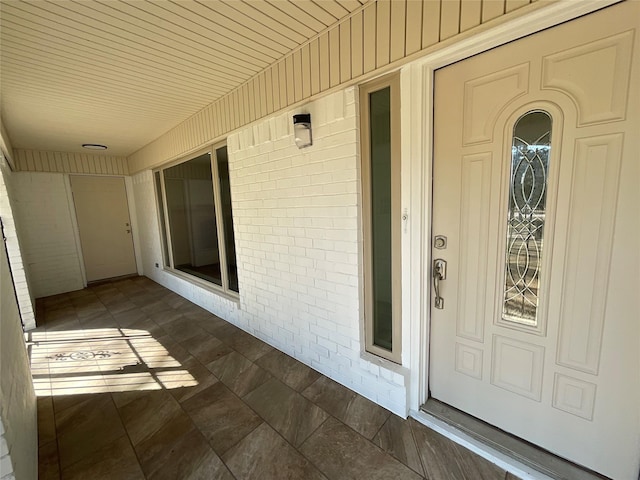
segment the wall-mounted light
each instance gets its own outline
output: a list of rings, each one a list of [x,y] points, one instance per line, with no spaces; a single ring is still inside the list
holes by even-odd
[[[293,116],[294,134],[295,142],[298,148],[304,148],[312,145],[311,116],[310,114],[297,114]]]
[[[96,150],[106,150],[107,148],[107,146],[99,144],[90,144],[86,143],[88,144],[82,144],[82,147],[87,149]]]

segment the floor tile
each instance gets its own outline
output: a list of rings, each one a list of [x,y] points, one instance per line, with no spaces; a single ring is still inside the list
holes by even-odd
[[[371,440],[389,417],[390,412],[365,398],[326,377],[323,376],[303,391],[303,395],[326,411],[342,421],[367,438]]]
[[[318,480],[326,478],[306,459],[286,442],[269,425],[263,424],[252,432],[222,457],[228,467],[238,480],[295,480],[299,479],[312,480]]]
[[[159,430],[135,447],[143,469],[148,479],[165,479],[169,480],[178,479],[207,478],[202,475],[208,471],[213,474],[208,478],[229,478],[226,469],[205,438],[185,414],[169,421]]]
[[[321,374],[282,352],[274,349],[273,351],[259,358],[255,363],[298,392],[302,391],[322,376]]]
[[[146,313],[138,309],[123,312],[113,313],[112,316],[121,327],[128,327],[139,322],[150,318]]]
[[[293,445],[297,447],[328,418],[328,414],[295,391],[276,379],[271,379],[244,397],[244,401],[288,441]]]
[[[270,374],[243,356],[236,352],[232,352],[209,364],[206,367],[229,388],[237,395],[242,397],[264,383],[271,378]]]
[[[87,333],[87,337],[91,337],[91,329],[96,328],[116,328],[120,326],[114,317],[108,312],[100,312],[90,317],[79,319],[82,329]]]
[[[300,448],[301,453],[329,478],[334,479],[401,480],[416,480],[422,478],[412,470],[336,419],[330,417]]]
[[[388,419],[373,439],[374,443],[419,474],[424,476],[425,474],[410,425],[408,421],[395,415],[390,415]]]
[[[200,316],[196,319],[196,323],[203,329],[208,332],[215,335],[215,330],[218,329],[224,325],[228,324],[228,322],[216,316],[216,315],[211,314],[207,316]]]
[[[125,431],[110,395],[92,395],[73,405],[56,412],[56,425],[59,451],[60,465],[63,470],[80,460],[94,453],[118,438],[126,435]]]
[[[164,390],[154,391],[138,392],[137,398],[127,397],[118,397],[118,394],[114,394],[114,400],[118,408],[120,416],[132,443],[136,445],[152,435],[156,432],[172,419],[182,413],[180,406],[173,396]]]
[[[57,442],[55,440],[48,443],[40,444],[38,448],[38,480],[60,480],[59,462]]]
[[[161,325],[173,338],[176,342],[183,342],[187,341],[193,337],[201,335],[205,333],[203,329],[200,328],[198,324],[184,317],[181,317],[177,319]]]
[[[181,362],[182,370],[178,372],[165,372],[160,378],[165,388],[167,388],[173,397],[181,403],[201,392],[219,381],[211,372],[193,357],[190,357]]]
[[[254,361],[273,350],[274,348],[231,324],[227,324],[220,328],[214,330],[212,333],[217,337],[250,360]]]
[[[209,449],[198,461],[193,463],[187,471],[187,468],[177,469],[175,476],[168,475],[164,477],[168,480],[172,480],[178,478],[188,480],[234,480],[233,476],[217,454],[213,450]],[[152,478],[161,478],[159,475]]]
[[[216,453],[222,454],[256,428],[263,421],[252,410],[227,388],[222,383],[217,383],[189,399],[182,404],[184,408],[191,417],[198,428],[208,440]]]
[[[408,419],[413,431],[419,453],[427,475],[430,480],[444,480],[454,478],[462,480],[501,480],[505,478],[505,471],[500,468],[425,426],[412,419]]]
[[[166,310],[167,306],[163,301],[158,299],[151,294],[144,298],[146,299],[139,308],[146,313],[152,318],[155,313],[160,312]],[[131,299],[134,303],[139,304],[135,299]]]
[[[111,314],[115,314],[132,310],[137,308],[137,305],[132,302],[122,294],[120,293],[116,299],[112,299],[108,301],[103,301],[107,309]]]
[[[217,360],[233,351],[231,347],[209,333],[204,332],[191,338],[183,345],[189,352],[204,365]]]
[[[120,437],[111,442],[104,445],[90,455],[84,457],[75,463],[63,469],[62,474],[62,480],[83,480],[87,479],[98,480],[109,480],[117,478],[119,480],[144,480],[144,476],[132,447],[128,440],[126,437]]]
[[[56,320],[55,322],[46,320],[45,327],[47,334],[51,332],[57,332],[61,331],[66,333],[69,332],[82,332],[82,327],[80,321],[76,317],[72,318],[67,318],[61,321]]]
[[[161,326],[182,318],[182,314],[178,311],[171,308],[166,308],[166,309],[159,311],[154,312],[148,316],[149,318],[159,325]]]
[[[84,305],[80,308],[76,307],[77,316],[80,321],[87,321],[102,315],[108,312],[107,308],[98,300],[87,305]]]
[[[51,397],[47,396],[48,397],[37,397],[37,411],[38,433],[38,444],[42,445],[56,440],[56,429],[53,405],[53,401]]]

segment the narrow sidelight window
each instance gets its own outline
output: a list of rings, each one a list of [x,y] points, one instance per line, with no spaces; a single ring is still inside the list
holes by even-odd
[[[160,173],[161,172],[157,171],[154,174],[154,179],[156,194],[156,198],[158,206],[158,214],[161,232],[161,240],[163,256],[163,265],[166,267],[170,266],[169,259],[168,244],[166,234],[166,228],[163,198],[162,191],[162,185]]]
[[[531,111],[519,118],[514,127],[512,143],[512,152],[507,221],[503,315],[504,320],[537,327],[540,274],[543,252],[547,189],[552,122],[549,114],[543,111]]]
[[[170,166],[164,167],[154,173],[158,197],[158,209],[160,214],[165,264],[168,268],[209,283],[233,295],[239,293],[231,201],[227,148],[223,145],[212,150]]]
[[[399,75],[393,74],[365,85],[360,89],[361,115],[363,217],[364,262],[365,338],[367,351],[396,362],[400,363],[401,324],[400,247],[400,159],[399,134],[400,130]]]
[[[215,153],[218,172],[222,222],[224,227],[224,240],[229,289],[238,293],[238,283],[235,244],[231,199],[231,194],[229,176],[228,158],[226,145],[216,149]]]

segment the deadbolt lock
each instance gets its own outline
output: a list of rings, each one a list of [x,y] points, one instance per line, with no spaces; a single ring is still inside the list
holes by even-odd
[[[442,235],[439,235],[434,237],[434,248],[439,249],[446,249],[447,243],[447,237]]]

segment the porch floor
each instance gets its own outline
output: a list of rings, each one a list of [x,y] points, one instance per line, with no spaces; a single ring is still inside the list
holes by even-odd
[[[412,419],[404,420],[143,276],[102,283],[83,290],[37,300],[38,328],[27,333],[34,381],[38,397],[39,479],[329,479],[507,479],[516,478]]]

